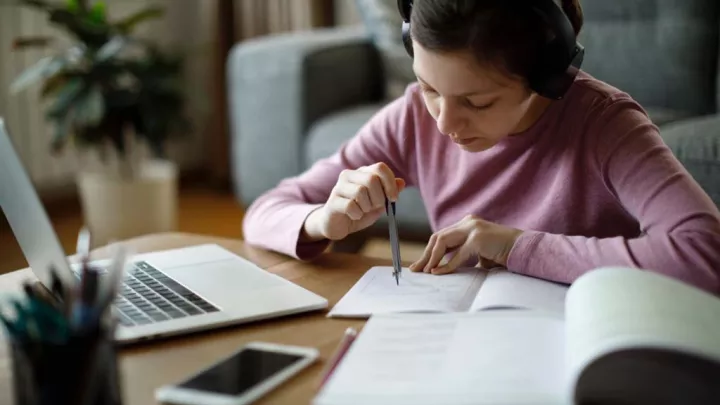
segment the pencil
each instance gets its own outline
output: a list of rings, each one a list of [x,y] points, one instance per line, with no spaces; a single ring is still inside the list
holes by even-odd
[[[335,352],[328,363],[327,367],[324,371],[320,386],[321,387],[327,382],[351,346],[357,336],[357,331],[353,328],[347,328],[345,333]]]

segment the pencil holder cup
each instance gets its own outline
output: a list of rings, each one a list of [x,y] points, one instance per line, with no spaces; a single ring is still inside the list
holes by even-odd
[[[113,340],[104,332],[75,336],[60,344],[47,343],[37,347],[30,347],[12,338],[10,344],[14,405],[122,405],[121,387],[117,363],[116,351]]]

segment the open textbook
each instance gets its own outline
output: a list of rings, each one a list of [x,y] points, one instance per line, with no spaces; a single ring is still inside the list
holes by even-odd
[[[567,292],[565,317],[546,311],[497,310],[469,313],[392,314],[372,315],[341,363],[314,400],[314,405],[341,405],[362,403],[403,405],[528,404],[720,404],[720,301],[717,297],[656,273],[624,268],[603,268],[584,274]]]
[[[563,313],[567,286],[514,273],[501,269],[460,268],[454,273],[442,275],[435,275],[419,272],[413,272],[406,268],[402,269],[400,281],[396,284],[391,267],[378,266],[368,270],[328,313],[329,317],[353,317],[366,318],[373,314],[408,312],[471,312],[489,309],[507,308],[540,309],[558,313]]]

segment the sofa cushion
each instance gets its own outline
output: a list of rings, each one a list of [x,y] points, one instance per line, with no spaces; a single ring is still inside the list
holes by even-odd
[[[720,208],[720,115],[712,115],[678,122],[666,125],[661,130],[661,136],[677,158],[711,198]]]
[[[305,143],[304,161],[307,168],[318,160],[332,155],[347,141],[354,136],[363,125],[384,105],[382,104],[364,105],[337,112],[317,121],[308,132],[308,137]],[[396,206],[398,223],[403,234],[411,234],[415,237],[430,234],[430,227],[427,213],[422,198],[418,189],[413,187],[407,189],[402,192]],[[376,229],[387,228],[386,218],[382,217],[374,227]]]
[[[412,59],[407,53],[402,42],[402,36],[401,32],[402,20],[397,7],[397,0],[355,0],[362,22],[380,53],[386,81],[387,91],[387,97],[393,99],[402,95],[407,85],[416,80],[412,67]]]
[[[686,111],[682,111],[671,109],[659,107],[647,107],[645,109],[651,119],[657,126],[661,126],[685,119],[695,115]]]
[[[307,139],[305,143],[304,162],[306,168],[310,166],[319,159],[327,157],[336,152],[342,144],[354,136],[365,123],[382,108],[383,104],[367,104],[353,107],[335,112],[315,121],[315,122],[309,129],[307,133]]]
[[[716,97],[715,80],[717,74],[719,21],[718,14],[720,3],[716,0],[600,0],[596,1],[582,1],[584,24],[578,40],[587,48],[583,69],[599,79],[607,82],[627,92],[642,104],[689,111],[695,115],[706,114],[714,110]]]

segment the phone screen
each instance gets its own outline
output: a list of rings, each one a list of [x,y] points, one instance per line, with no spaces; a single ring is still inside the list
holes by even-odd
[[[244,349],[213,367],[179,384],[180,387],[234,396],[238,396],[242,394],[268,378],[303,359],[302,356],[292,354],[252,349]]]

